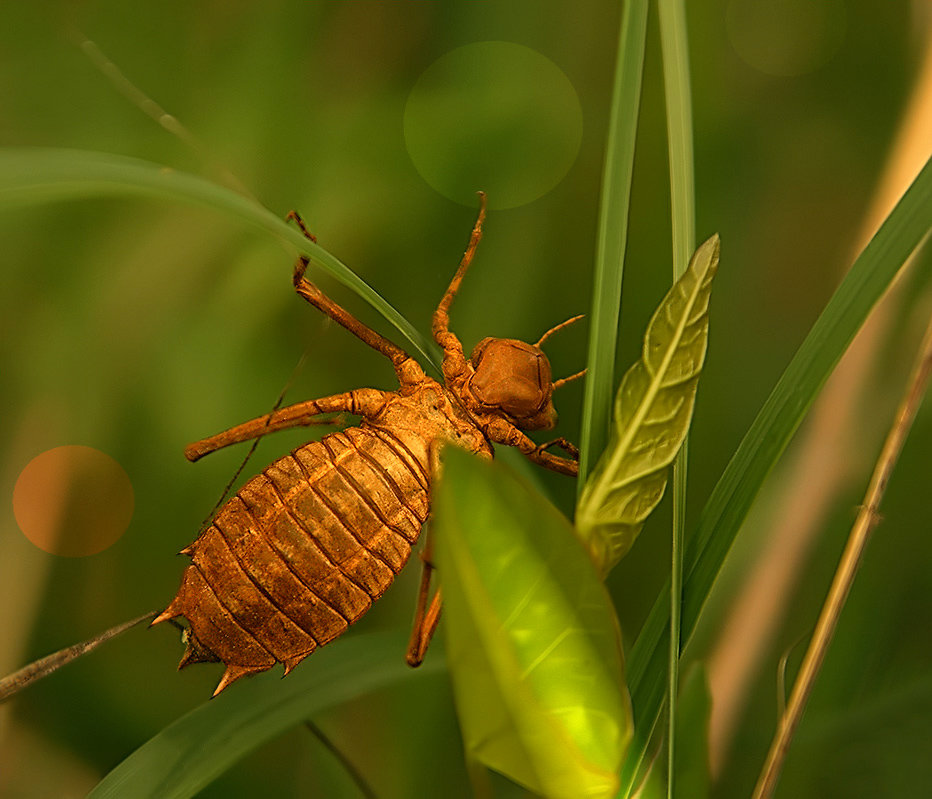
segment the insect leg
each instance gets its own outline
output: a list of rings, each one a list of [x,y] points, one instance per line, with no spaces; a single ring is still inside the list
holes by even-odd
[[[466,249],[457,270],[433,315],[432,322],[432,334],[435,340],[444,350],[444,360],[443,367],[445,376],[449,379],[464,373],[466,365],[462,346],[456,335],[449,331],[449,309],[461,285],[463,278],[473,259],[477,247],[482,235],[482,226],[486,213],[486,196],[484,192],[479,192],[479,211]]]
[[[387,393],[374,389],[357,389],[352,391],[295,404],[246,422],[215,435],[190,444],[185,449],[185,457],[193,462],[210,453],[230,445],[260,437],[268,433],[299,426],[328,423],[314,418],[320,414],[337,413],[348,413],[366,417],[376,415],[384,405]]]
[[[570,476],[578,476],[578,450],[566,440],[561,438],[539,445],[516,427],[503,419],[497,418],[483,426],[483,431],[493,442],[515,447],[531,461],[547,469]],[[571,457],[567,458],[554,455],[546,450],[552,446],[558,446],[570,453]]]
[[[291,210],[286,216],[286,221],[294,221],[298,226],[305,237],[314,243],[317,243],[317,238],[306,226],[302,218],[297,211]]]
[[[442,595],[439,587],[431,600],[429,607],[427,601],[430,591],[430,585],[434,569],[433,560],[433,532],[430,519],[428,519],[424,547],[420,555],[422,562],[422,571],[412,629],[405,660],[411,668],[419,666],[423,660],[433,635],[439,622],[442,608]],[[429,459],[431,475],[431,483],[435,486],[441,470],[439,448],[435,442],[429,448]]]
[[[426,545],[420,556],[423,562],[421,579],[412,630],[406,655],[406,661],[410,667],[418,667],[422,662],[433,635],[439,622],[442,606],[441,589],[437,589],[428,608],[427,603],[432,575],[434,568],[431,560],[432,554],[432,541],[430,528],[428,529]]]
[[[294,265],[293,281],[296,292],[316,308],[328,316],[368,345],[388,358],[394,366],[401,383],[419,382],[423,377],[423,372],[413,359],[404,350],[363,323],[331,299],[304,276],[310,260],[301,255]],[[291,211],[287,218],[295,221],[308,239],[316,243],[316,237],[308,231],[299,215],[295,211]]]
[[[579,451],[577,447],[563,437],[560,437],[536,446],[536,449],[541,452],[555,446],[567,452],[573,460],[578,460],[579,456]]]

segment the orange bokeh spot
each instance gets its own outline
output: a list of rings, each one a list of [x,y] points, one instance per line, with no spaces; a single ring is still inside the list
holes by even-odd
[[[82,446],[63,446],[48,450],[30,461],[20,474],[13,491],[13,508],[18,525],[26,537],[38,547],[52,554],[71,557],[94,555],[115,543],[127,529],[134,510],[134,492],[129,478],[125,471],[113,458],[94,448]]]

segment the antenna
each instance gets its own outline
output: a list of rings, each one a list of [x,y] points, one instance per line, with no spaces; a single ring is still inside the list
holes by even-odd
[[[544,333],[534,346],[539,347],[553,334],[583,318],[584,318],[585,314],[580,314],[569,319],[553,327]]]

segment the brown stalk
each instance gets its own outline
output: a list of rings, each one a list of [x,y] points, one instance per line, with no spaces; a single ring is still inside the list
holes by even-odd
[[[780,721],[753,795],[754,799],[769,799],[773,793],[791,741],[799,723],[830,644],[840,616],[871,534],[879,522],[879,505],[926,390],[932,366],[932,321],[920,348],[920,353],[907,385],[907,389],[877,462],[860,511],[851,532],[788,703]]]
[[[723,766],[752,681],[794,594],[793,586],[834,502],[859,471],[857,453],[853,451],[855,430],[863,441],[863,425],[858,422],[856,413],[882,344],[902,302],[899,286],[895,284],[873,311],[824,388],[801,435],[792,463],[782,470],[783,482],[773,494],[788,499],[770,501],[778,509],[760,539],[767,542],[748,571],[709,659],[709,678],[714,703],[710,723],[710,757],[714,774]],[[925,60],[918,72],[916,85],[871,208],[867,214],[858,251],[868,242],[885,215],[890,211],[929,155],[929,131],[932,126],[932,24],[926,28]]]
[[[0,680],[0,702],[4,702],[30,684],[48,675],[75,659],[91,651],[107,641],[117,636],[136,625],[154,618],[156,612],[151,612],[115,626],[87,640],[58,651],[33,662]]]

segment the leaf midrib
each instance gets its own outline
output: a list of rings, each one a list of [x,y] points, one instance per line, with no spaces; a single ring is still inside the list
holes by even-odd
[[[695,286],[690,295],[671,342],[664,355],[660,368],[651,374],[649,360],[642,354],[640,361],[651,376],[649,387],[632,420],[622,436],[619,446],[614,448],[609,464],[603,473],[604,477],[595,485],[590,502],[592,507],[601,508],[610,489],[605,487],[609,482],[608,476],[616,471],[620,461],[626,457],[634,436],[640,428],[647,413],[662,386],[662,376],[668,369],[686,328],[688,327],[692,309],[703,287],[704,281],[694,272],[696,277]],[[650,346],[645,340],[644,351]],[[653,324],[652,319],[648,331]]]

